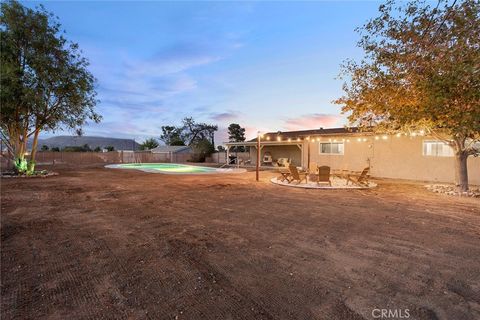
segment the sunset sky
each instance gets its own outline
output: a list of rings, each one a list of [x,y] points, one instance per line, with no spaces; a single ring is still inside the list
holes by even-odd
[[[150,2],[96,1],[66,2],[42,2],[47,9],[57,15],[66,32],[67,38],[78,43],[91,64],[90,70],[98,80],[99,113],[104,117],[100,124],[91,124],[85,127],[85,135],[131,138],[141,141],[148,137],[159,137],[161,125],[180,124],[182,117],[191,116],[198,121],[218,124],[220,129],[216,139],[217,143],[226,139],[226,127],[233,121],[247,128],[248,137],[252,137],[258,130],[267,131],[307,129],[342,126],[346,123],[337,106],[331,102],[342,94],[340,80],[336,80],[341,62],[348,58],[358,59],[362,52],[355,46],[359,36],[353,29],[377,14],[378,2]],[[27,6],[34,7],[41,2],[24,2]]]

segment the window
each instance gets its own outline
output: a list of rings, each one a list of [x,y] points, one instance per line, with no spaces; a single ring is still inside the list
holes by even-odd
[[[454,155],[453,150],[449,145],[442,141],[423,141],[423,155],[426,156],[434,156],[447,157],[452,156]]]
[[[338,154],[343,155],[344,153],[344,143],[342,142],[320,142],[319,149],[319,153],[322,154]]]

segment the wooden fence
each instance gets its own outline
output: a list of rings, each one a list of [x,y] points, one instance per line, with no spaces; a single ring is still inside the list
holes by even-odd
[[[36,154],[36,165],[43,165],[66,164],[102,164],[125,163],[185,163],[197,158],[194,153],[179,153],[175,154],[163,153],[153,153],[146,151],[140,151],[136,152],[126,151],[98,152],[61,152],[43,151]],[[206,162],[223,164],[226,158],[225,153],[215,153],[206,159]],[[0,156],[1,167],[6,168],[10,167],[9,159],[4,156]]]

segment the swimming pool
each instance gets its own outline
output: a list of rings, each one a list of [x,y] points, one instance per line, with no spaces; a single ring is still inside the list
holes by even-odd
[[[169,174],[202,174],[225,173],[237,173],[246,172],[245,169],[218,168],[199,166],[168,163],[130,163],[128,164],[121,164],[107,165],[106,168],[125,169],[134,169],[143,171],[147,172]]]

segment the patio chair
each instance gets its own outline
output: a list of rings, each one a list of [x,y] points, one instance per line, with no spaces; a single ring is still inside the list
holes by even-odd
[[[363,170],[359,175],[353,174],[351,173],[347,175],[347,184],[348,186],[348,182],[352,182],[352,184],[355,184],[359,186],[368,186],[369,184],[369,173],[370,167],[367,167],[363,169]]]
[[[265,152],[263,156],[262,164],[265,165],[273,165],[273,160],[272,156],[270,152]]]
[[[318,179],[317,184],[319,184],[324,183],[329,185],[330,186],[331,186],[330,173],[330,167],[328,166],[322,166],[318,167]]]
[[[286,167],[290,164],[290,160],[287,158],[279,158],[276,162],[276,164],[280,167]]]
[[[290,178],[289,183],[291,183],[293,181],[298,181],[298,183],[297,184],[301,183],[304,179],[306,184],[307,182],[307,172],[299,172],[296,166],[292,165],[289,165],[289,170],[291,175]]]

